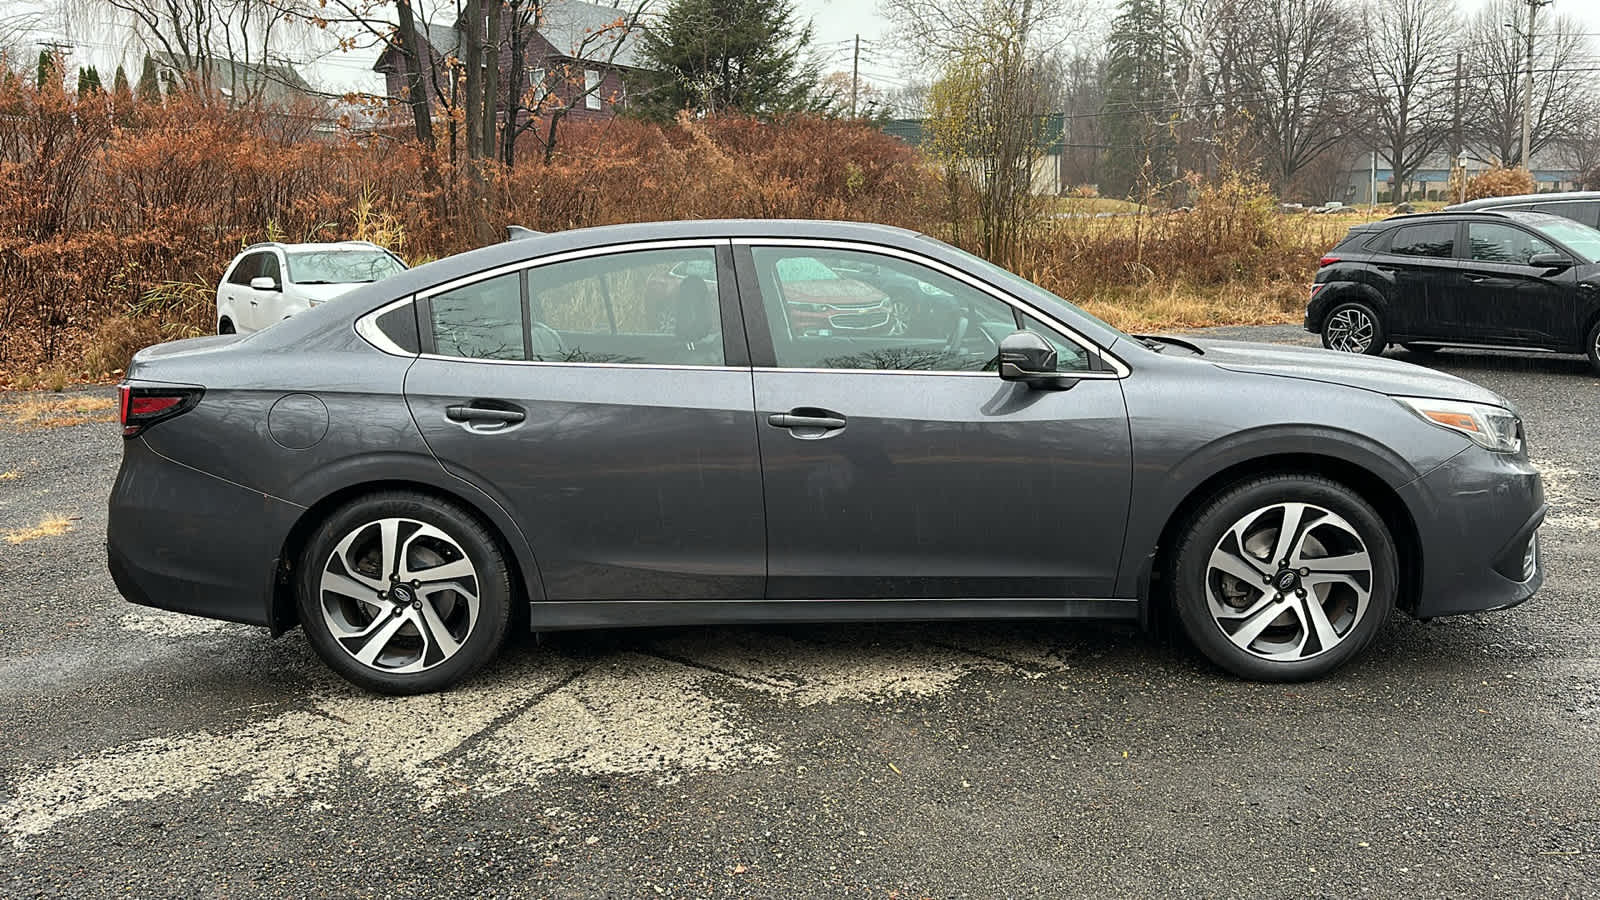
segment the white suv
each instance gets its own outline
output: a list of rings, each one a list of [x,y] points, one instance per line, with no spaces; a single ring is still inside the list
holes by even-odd
[[[408,268],[401,259],[374,243],[357,241],[333,243],[260,243],[249,246],[236,257],[225,272],[217,290],[216,315],[217,332],[221,334],[254,332],[361,285],[386,278]]]

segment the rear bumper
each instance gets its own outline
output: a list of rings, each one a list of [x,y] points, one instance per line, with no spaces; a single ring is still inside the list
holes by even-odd
[[[159,455],[140,438],[125,442],[124,457],[109,502],[107,542],[108,567],[119,592],[130,602],[185,613],[258,625],[270,625],[272,589],[278,566],[277,557],[287,535],[302,510],[297,506],[218,478]]]
[[[1412,512],[1420,539],[1423,568],[1415,615],[1425,618],[1508,608],[1529,599],[1543,584],[1544,574],[1536,537],[1547,511],[1540,475],[1525,457],[1491,453],[1473,446],[1400,490]]]

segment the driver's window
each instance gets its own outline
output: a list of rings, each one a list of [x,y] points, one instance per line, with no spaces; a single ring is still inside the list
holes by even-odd
[[[756,247],[752,250],[778,367],[870,370],[981,371],[993,368],[999,342],[1019,326],[1012,306],[959,280],[909,260],[867,252],[809,247]]]

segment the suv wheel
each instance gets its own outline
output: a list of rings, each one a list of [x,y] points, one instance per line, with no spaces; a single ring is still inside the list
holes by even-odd
[[[1324,347],[1337,351],[1370,355],[1380,355],[1386,347],[1386,335],[1379,314],[1368,304],[1360,302],[1344,302],[1332,309],[1324,320],[1322,331],[1322,340]]]
[[[1173,601],[1186,633],[1199,650],[1216,665],[1245,678],[1268,681],[1295,681],[1319,677],[1352,659],[1370,644],[1395,605],[1397,586],[1397,551],[1385,524],[1369,504],[1343,485],[1311,475],[1276,475],[1253,479],[1232,487],[1206,504],[1193,518],[1172,558]]]
[[[314,650],[337,674],[366,689],[389,694],[419,694],[447,688],[469,676],[497,653],[506,635],[511,603],[511,583],[504,557],[492,535],[473,518],[454,506],[423,494],[388,491],[354,501],[335,512],[315,531],[299,563],[298,601],[300,621]]]
[[[222,318],[218,325],[218,335],[227,335],[236,333],[235,327],[230,319]]]
[[[1591,328],[1587,338],[1587,356],[1595,372],[1600,373],[1600,319]]]

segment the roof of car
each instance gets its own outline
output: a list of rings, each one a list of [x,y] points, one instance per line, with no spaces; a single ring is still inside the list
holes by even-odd
[[[1580,191],[1574,192],[1531,194],[1483,198],[1445,207],[1443,211],[1458,211],[1481,210],[1502,206],[1569,201],[1600,201],[1600,191]]]
[[[254,243],[246,247],[243,252],[269,247],[277,248],[285,252],[292,253],[316,251],[329,251],[386,249],[370,241],[352,241],[326,242],[306,242],[294,243],[270,241]]]
[[[1453,208],[1432,212],[1396,215],[1371,224],[1384,226],[1441,219],[1450,220],[1461,218],[1465,216],[1485,216],[1510,219],[1532,223],[1545,220],[1557,220],[1565,218],[1551,214],[1526,210],[1492,209],[1458,209]]]

